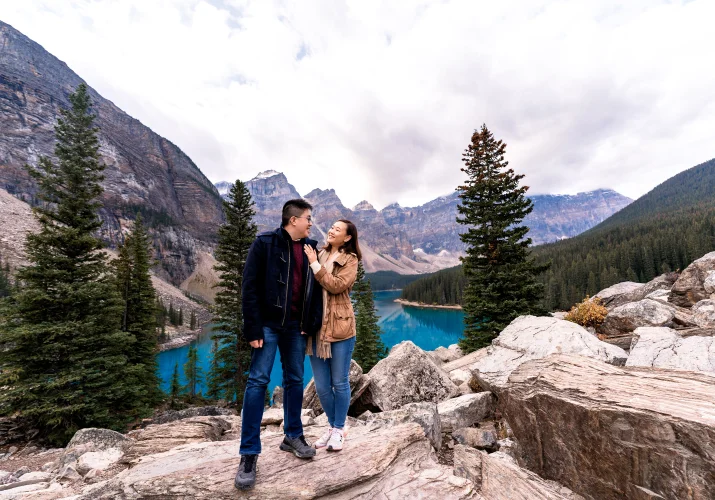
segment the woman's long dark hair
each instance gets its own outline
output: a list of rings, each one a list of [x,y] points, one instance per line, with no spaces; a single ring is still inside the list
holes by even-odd
[[[348,236],[351,236],[351,239],[344,243],[339,249],[339,251],[343,251],[347,253],[352,253],[356,255],[359,261],[363,260],[358,241],[358,232],[355,224],[348,220],[344,219],[340,219],[337,221],[346,224],[346,232]],[[325,250],[330,250],[330,244],[326,244],[323,248]]]

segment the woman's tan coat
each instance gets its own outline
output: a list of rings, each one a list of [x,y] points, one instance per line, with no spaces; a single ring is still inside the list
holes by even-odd
[[[356,329],[354,313],[351,300],[349,294],[356,279],[358,266],[358,259],[356,255],[351,253],[342,253],[334,260],[332,273],[328,273],[326,267],[322,264],[320,270],[315,274],[315,278],[327,292],[327,300],[324,306],[324,312],[323,323],[318,337],[327,342],[341,341],[356,336]],[[319,255],[319,262],[322,254],[324,250]]]

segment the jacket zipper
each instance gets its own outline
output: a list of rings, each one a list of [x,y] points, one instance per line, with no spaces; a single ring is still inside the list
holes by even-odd
[[[311,270],[310,266],[308,266],[305,283],[306,282],[304,293],[304,300],[303,307],[301,315],[301,322],[300,326],[302,330],[303,327],[304,318],[305,312],[305,307],[307,300],[307,296],[308,290],[311,271]]]
[[[290,245],[289,244],[288,251],[288,266],[287,275],[288,277],[286,285],[286,291],[284,309],[284,315],[282,323],[282,326],[286,325],[285,324],[285,320],[288,307],[287,299],[288,297],[288,285],[290,282],[290,266],[292,249]]]

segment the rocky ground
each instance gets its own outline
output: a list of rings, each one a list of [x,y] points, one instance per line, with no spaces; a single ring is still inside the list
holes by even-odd
[[[354,361],[350,371],[352,398],[346,446],[340,454],[320,450],[314,460],[303,461],[279,450],[283,416],[280,389],[274,395],[274,406],[264,411],[257,486],[253,491],[239,492],[232,487],[237,466],[241,419],[230,410],[210,407],[167,413],[126,435],[103,429],[82,429],[63,450],[15,449],[0,459],[0,499],[260,498],[400,499],[405,498],[476,499],[715,499],[715,378],[711,310],[715,264],[715,253],[707,255],[678,275],[665,275],[648,284],[622,284],[599,293],[610,310],[602,329],[593,332],[556,317],[519,317],[488,347],[464,356],[456,345],[426,353],[408,341],[398,345],[367,374]],[[324,431],[327,421],[310,382],[304,393],[303,423],[307,439],[314,440]]]

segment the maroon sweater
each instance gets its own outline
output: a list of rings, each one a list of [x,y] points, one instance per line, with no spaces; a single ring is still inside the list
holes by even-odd
[[[300,320],[302,315],[304,287],[304,279],[303,275],[304,265],[304,252],[303,248],[304,244],[304,239],[297,241],[292,241],[292,259],[294,263],[292,267],[291,285],[292,291],[291,311],[290,318],[293,320]]]

